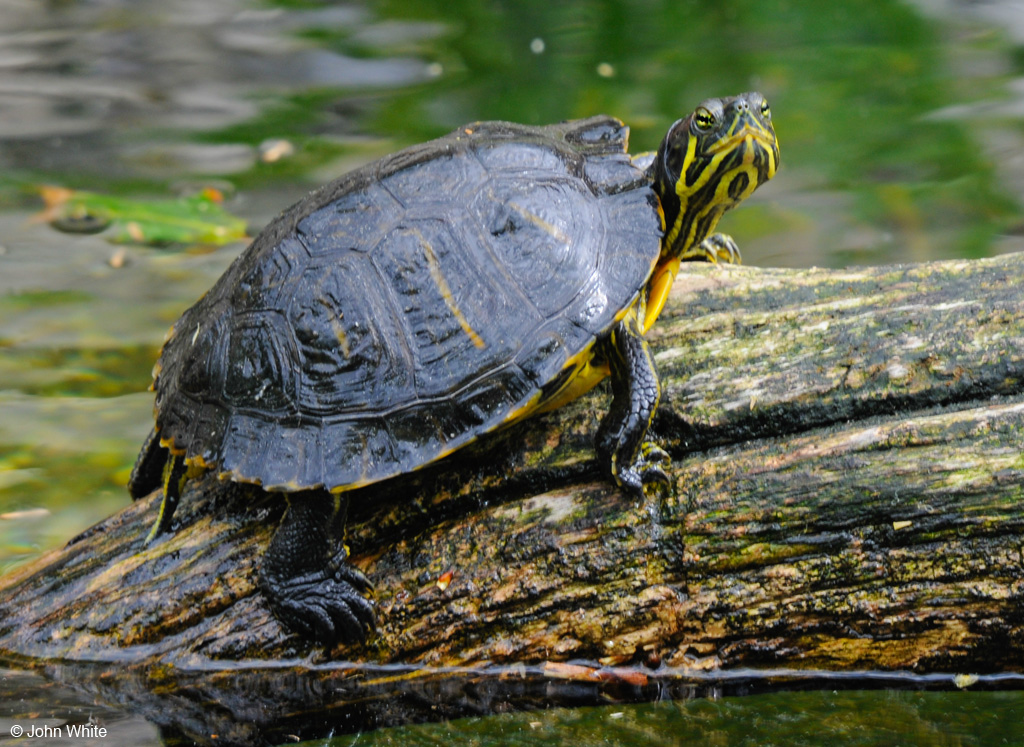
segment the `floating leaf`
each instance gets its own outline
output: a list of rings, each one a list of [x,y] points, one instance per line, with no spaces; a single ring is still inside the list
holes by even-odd
[[[207,188],[194,195],[171,200],[141,201],[43,185],[39,190],[47,208],[38,216],[58,230],[73,233],[97,233],[109,229],[111,242],[162,245],[175,243],[220,245],[247,238],[245,221],[225,211],[221,205],[223,198],[218,190]]]
[[[436,583],[437,588],[443,591],[449,586],[454,575],[454,570],[449,570],[442,574],[439,578]]]
[[[965,689],[977,683],[980,679],[977,675],[969,674],[957,674],[953,680],[956,687],[960,689]]]

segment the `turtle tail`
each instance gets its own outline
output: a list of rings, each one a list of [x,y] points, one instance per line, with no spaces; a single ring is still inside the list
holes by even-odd
[[[146,496],[162,485],[164,468],[170,455],[167,449],[161,446],[157,431],[154,427],[150,432],[143,444],[128,481],[129,492],[133,499],[137,500]]]
[[[175,455],[161,445],[155,427],[149,434],[144,442],[130,476],[128,484],[129,492],[134,500],[146,497],[157,488],[163,486],[163,495],[158,517],[144,542],[148,544],[161,534],[168,531],[185,483],[189,476],[189,471],[183,455]]]
[[[144,543],[149,544],[158,536],[170,530],[172,518],[179,502],[185,482],[188,478],[188,468],[183,455],[168,454],[167,458],[163,467],[163,496],[158,516]]]

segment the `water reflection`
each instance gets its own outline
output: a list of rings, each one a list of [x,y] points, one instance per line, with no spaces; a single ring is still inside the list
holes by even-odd
[[[745,698],[704,699],[594,708],[556,709],[388,729],[359,737],[361,746],[400,744],[410,746],[443,745],[455,740],[476,745],[522,744],[540,747],[565,744],[570,733],[574,741],[608,747],[637,747],[660,743],[754,747],[776,745],[816,747],[831,740],[849,747],[871,747],[884,744],[944,745],[962,747],[1017,743],[1024,737],[1020,719],[1024,712],[1024,697],[1019,693],[929,693],[906,691],[819,691],[756,695]],[[330,744],[348,744],[340,738]]]
[[[74,2],[7,4],[0,19],[0,136],[6,168],[42,173],[91,175],[104,180],[150,175],[235,173],[251,168],[256,161],[222,144],[201,144],[188,140],[192,133],[215,131],[252,120],[275,98],[318,86],[350,91],[408,86],[431,77],[428,61],[400,54],[377,58],[359,58],[325,47],[306,35],[351,35],[370,44],[376,36],[388,40],[436,34],[437,24],[405,23],[402,28],[380,27],[368,12],[353,6],[290,11],[239,0],[212,3],[189,0],[160,1],[97,3]],[[152,164],[163,160],[165,168],[152,170]]]
[[[652,673],[658,680],[643,688],[610,681],[603,684],[552,679],[528,668],[404,672],[401,668],[349,670],[343,665],[316,670],[226,668],[218,671],[186,672],[170,666],[161,671],[141,672],[84,664],[50,666],[44,676],[0,668],[0,733],[7,734],[12,726],[62,727],[88,723],[107,730],[102,743],[115,746],[293,744],[358,745],[558,745],[573,744],[644,747],[653,744],[818,746],[830,740],[846,745],[972,745],[1019,744],[1024,737],[1024,694],[995,676],[967,691],[954,689],[947,678],[865,673],[815,676],[815,672],[743,672],[717,679],[714,674],[674,678],[669,672]],[[119,703],[124,710],[103,706],[103,701]],[[77,690],[51,682],[76,682]],[[19,694],[5,701],[4,692]]]

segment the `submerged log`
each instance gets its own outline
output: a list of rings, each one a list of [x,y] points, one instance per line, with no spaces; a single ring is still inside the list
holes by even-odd
[[[380,628],[368,644],[325,651],[283,631],[254,586],[260,558],[284,506],[277,497],[207,478],[189,486],[172,533],[145,548],[141,542],[157,513],[158,494],[129,506],[76,541],[0,579],[0,655],[33,662],[101,662],[202,670],[235,662],[323,664],[330,661],[434,667],[537,664],[585,659],[610,667],[667,665],[674,672],[725,672],[743,667],[940,672],[998,672],[1024,669],[1024,456],[1024,254],[982,260],[840,270],[787,270],[696,265],[684,269],[662,318],[650,335],[664,386],[655,434],[673,455],[670,490],[650,489],[643,502],[625,496],[597,475],[591,441],[609,396],[603,387],[556,413],[532,420],[430,468],[352,494],[349,540],[354,562],[375,582]]]

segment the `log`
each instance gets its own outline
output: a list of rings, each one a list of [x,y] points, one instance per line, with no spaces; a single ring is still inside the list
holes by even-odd
[[[1024,457],[1024,254],[977,260],[838,270],[793,270],[693,265],[680,277],[651,339],[664,388],[654,433],[673,456],[670,489],[651,488],[642,502],[626,496],[598,476],[591,441],[609,399],[605,386],[557,412],[525,422],[435,466],[353,493],[349,537],[353,560],[375,583],[379,631],[367,644],[324,651],[281,629],[254,586],[260,558],[284,506],[278,497],[208,478],[187,487],[173,533],[145,548],[141,543],[158,510],[159,494],[129,505],[70,544],[0,578],[0,657],[82,680],[82,672],[134,671],[149,697],[181,673],[222,672],[218,682],[253,682],[222,673],[286,668],[293,685],[275,691],[285,713],[316,706],[301,670],[323,685],[324,678],[373,683],[383,701],[393,697],[392,665],[423,684],[442,672],[488,672],[506,681],[610,683],[640,698],[654,679],[723,678],[750,668],[818,673],[875,670],[923,673],[1012,673],[1024,670]]]

